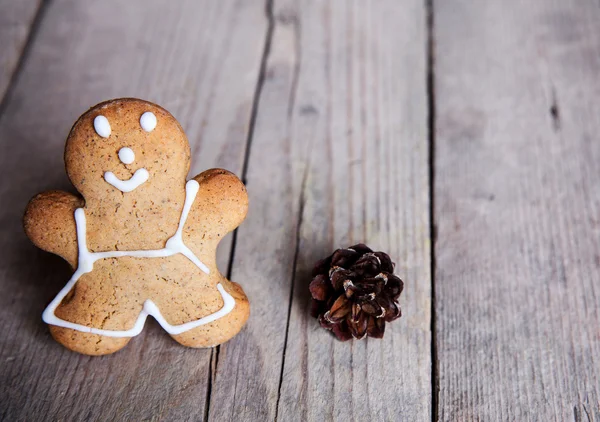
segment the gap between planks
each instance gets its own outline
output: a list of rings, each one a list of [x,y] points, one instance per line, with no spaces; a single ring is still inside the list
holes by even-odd
[[[424,0],[426,9],[427,43],[426,49],[427,55],[427,83],[428,131],[429,203],[430,270],[431,284],[431,307],[430,311],[431,319],[431,373],[432,421],[437,422],[439,418],[439,365],[437,351],[436,322],[436,315],[435,311],[436,295],[435,283],[436,267],[435,247],[437,236],[435,221],[435,129],[436,114],[435,93],[435,56],[434,19],[434,0]]]
[[[248,166],[259,103],[261,94],[265,79],[266,66],[271,46],[274,26],[273,7],[273,0],[266,0],[265,7],[265,15],[267,19],[267,27],[262,55],[260,63],[260,67],[252,103],[249,124],[245,146],[244,159],[242,167],[241,178],[242,182],[246,184]],[[220,344],[211,351],[208,386],[206,398],[206,408],[204,420],[209,421],[212,387],[213,381],[216,375],[218,365],[220,350]],[[232,242],[226,276],[230,281],[232,277],[232,271],[236,248],[238,229],[236,228],[232,234]],[[287,341],[287,329],[286,331],[286,343]],[[289,311],[288,313],[288,324],[289,322]],[[283,374],[283,364],[282,366],[282,376]]]
[[[2,116],[11,94],[25,62],[26,62],[34,40],[37,38],[37,32],[41,22],[42,22],[48,7],[50,0],[42,0],[38,5],[35,15],[32,21],[24,43],[15,66],[10,75],[4,92],[0,92],[0,116]]]

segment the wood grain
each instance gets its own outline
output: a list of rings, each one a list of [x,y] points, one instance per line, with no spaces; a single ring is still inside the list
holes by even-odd
[[[40,10],[41,4],[43,0],[22,0],[18,1],[10,0],[0,0],[0,103],[2,102],[7,89],[20,61],[35,20],[36,13]]]
[[[360,420],[431,420],[430,297],[430,270],[426,65],[426,20],[423,2],[372,1],[297,2],[275,0],[273,8],[273,35],[260,97],[247,174],[247,184],[252,203],[247,223],[239,230],[233,265],[233,279],[250,280],[247,291],[253,306],[249,326],[234,342],[222,345],[211,395],[210,420],[279,420],[283,421]],[[405,317],[387,327],[385,339],[340,343],[309,317],[308,284],[313,263],[338,248],[361,241],[391,254],[407,286],[401,300]]]
[[[192,175],[208,167],[221,166],[240,174],[244,158],[249,118],[266,34],[266,22],[263,3],[227,1],[190,1],[173,3],[160,1],[84,2],[55,0],[49,4],[26,61],[0,117],[0,221],[2,226],[0,273],[0,420],[200,420],[205,416],[212,350],[190,350],[178,345],[153,323],[123,351],[113,356],[94,358],[77,355],[62,348],[50,338],[47,328],[41,321],[41,311],[69,278],[69,270],[60,259],[36,250],[21,232],[21,216],[28,199],[37,192],[53,188],[69,188],[62,161],[64,140],[74,120],[91,105],[111,97],[137,96],[161,104],[177,117],[188,134],[193,152]],[[229,244],[220,250],[222,270],[226,270]]]
[[[436,104],[435,217],[438,233],[436,248],[436,308],[440,385],[440,420],[600,421],[600,186],[598,182],[600,155],[600,80],[600,9],[595,2],[561,1],[528,1],[486,2],[455,0],[435,2],[436,64],[435,68]]]

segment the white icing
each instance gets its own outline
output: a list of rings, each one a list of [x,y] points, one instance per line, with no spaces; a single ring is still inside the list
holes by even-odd
[[[154,130],[157,124],[157,119],[155,115],[151,112],[147,112],[143,113],[140,119],[140,123],[141,127],[147,132],[150,132]]]
[[[104,138],[108,138],[110,136],[111,132],[111,128],[107,118],[104,116],[100,115],[94,118],[94,128],[97,134],[102,137]]]
[[[148,171],[144,168],[139,168],[130,179],[126,180],[122,180],[117,177],[113,172],[105,172],[104,177],[105,181],[113,186],[123,192],[131,192],[149,179],[149,175]]]
[[[210,269],[198,259],[195,255],[183,242],[182,233],[186,220],[199,188],[199,184],[192,180],[186,183],[186,197],[178,228],[175,234],[166,243],[165,248],[156,250],[90,252],[87,247],[86,234],[86,220],[83,208],[76,209],[75,214],[79,257],[77,269],[69,281],[43,312],[42,319],[48,324],[88,333],[97,334],[110,337],[132,337],[139,334],[143,329],[147,316],[151,315],[170,335],[176,335],[216,320],[230,313],[235,308],[235,300],[218,282],[217,287],[224,303],[222,308],[215,312],[202,318],[177,325],[170,325],[160,312],[156,304],[148,298],[144,303],[142,309],[132,328],[125,330],[109,330],[90,327],[61,319],[55,315],[55,311],[62,301],[73,288],[81,276],[92,271],[95,262],[101,259],[123,257],[127,256],[142,258],[168,257],[179,253],[185,256],[202,271],[209,275]]]
[[[135,154],[131,148],[126,147],[119,149],[118,155],[121,162],[125,164],[132,164],[135,160]]]

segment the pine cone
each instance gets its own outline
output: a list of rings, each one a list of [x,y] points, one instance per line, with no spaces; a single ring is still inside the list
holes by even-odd
[[[395,264],[385,252],[374,252],[364,244],[358,244],[349,248],[336,250],[332,255],[318,262],[313,271],[313,278],[309,287],[313,299],[311,314],[318,319],[322,327],[332,331],[340,340],[345,341],[352,338],[361,339],[366,335],[377,338],[383,338],[386,322],[390,322],[402,316],[397,301],[403,289],[403,281],[393,274]]]

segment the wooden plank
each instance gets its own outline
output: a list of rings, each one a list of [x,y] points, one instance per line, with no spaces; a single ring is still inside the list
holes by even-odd
[[[8,88],[14,73],[17,68],[26,45],[28,38],[33,26],[36,14],[40,8],[42,0],[22,0],[18,1],[8,0],[0,0],[0,103],[1,103]]]
[[[246,225],[239,230],[233,266],[233,279],[254,281],[246,285],[254,308],[247,330],[234,342],[222,346],[211,397],[210,420],[431,420],[431,410],[429,210],[426,73],[426,20],[423,2],[372,1],[299,2],[275,0],[273,13],[274,29],[251,147],[247,178],[248,190],[253,202]],[[340,343],[309,316],[308,284],[313,263],[341,246],[347,246],[363,240],[379,250],[390,251],[407,286],[401,300],[405,317],[389,326],[384,339]],[[285,341],[290,300],[289,332]]]
[[[95,2],[57,1],[50,3],[29,55],[0,120],[0,223],[2,227],[0,273],[0,386],[0,420],[147,420],[199,420],[204,417],[210,374],[211,350],[191,350],[177,345],[154,323],[149,323],[145,331],[118,354],[100,358],[85,357],[65,350],[50,338],[47,327],[41,322],[41,312],[69,278],[69,269],[59,258],[37,251],[21,232],[21,216],[27,200],[37,192],[52,188],[69,188],[63,165],[64,140],[74,120],[91,105],[110,97],[135,96],[159,103],[174,113],[187,132],[192,146],[192,175],[212,166],[221,166],[241,174],[244,158],[248,124],[266,33],[266,21],[263,2],[202,1],[177,2],[177,7],[162,1]],[[226,270],[229,245],[220,249],[222,270]]]
[[[435,63],[436,101],[435,219],[438,232],[436,247],[436,308],[440,385],[440,420],[599,421],[600,415],[600,187],[598,183],[600,155],[600,79],[600,8],[594,2],[534,0],[530,1],[482,2],[456,0],[435,2],[435,36],[437,47]]]

